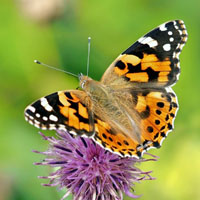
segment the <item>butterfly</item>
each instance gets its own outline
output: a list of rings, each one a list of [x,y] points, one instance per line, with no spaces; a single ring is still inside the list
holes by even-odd
[[[112,64],[107,68],[100,81],[96,81],[87,76],[79,75],[80,85],[80,89],[55,92],[36,101],[25,109],[25,119],[31,124],[41,129],[56,130],[66,131],[72,134],[91,138],[105,149],[124,157],[134,157],[141,158],[144,152],[151,148],[159,148],[169,132],[173,129],[174,121],[178,108],[177,98],[171,87],[178,80],[180,72],[179,55],[187,39],[187,32],[183,20],[175,20],[164,23],[142,37],[116,58]]]

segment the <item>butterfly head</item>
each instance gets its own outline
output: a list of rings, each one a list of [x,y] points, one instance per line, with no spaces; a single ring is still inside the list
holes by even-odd
[[[79,79],[80,83],[79,83],[81,88],[93,99],[95,97],[101,96],[103,88],[102,84],[101,84],[97,81],[94,80],[89,77],[82,74],[79,74]]]
[[[93,80],[87,76],[86,76],[81,73],[79,75],[80,87],[85,90],[88,86],[88,83],[91,81],[89,80]]]

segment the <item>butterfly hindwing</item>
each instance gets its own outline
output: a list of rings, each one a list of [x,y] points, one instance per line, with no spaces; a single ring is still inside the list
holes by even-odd
[[[139,100],[135,108],[139,114],[141,118],[141,125],[142,129],[141,134],[144,149],[148,149],[150,147],[154,147],[159,148],[162,144],[163,140],[165,139],[168,134],[168,132],[172,130],[174,126],[174,121],[178,108],[178,104],[176,96],[172,89],[166,88],[168,89],[162,89],[158,90],[158,89],[142,91],[137,94]]]
[[[130,105],[140,120],[139,124],[141,131],[141,141],[140,143],[127,135],[121,132],[113,132],[108,122],[102,121],[101,119],[95,118],[95,131],[94,140],[98,143],[103,147],[122,156],[132,156],[141,157],[144,151],[148,150],[150,148],[159,148],[162,144],[163,140],[167,137],[168,133],[172,130],[174,125],[174,121],[178,108],[178,104],[176,96],[172,89],[166,88],[168,89],[158,89],[150,90],[148,89],[144,90],[132,91],[131,93],[133,97],[132,101],[134,102]],[[122,91],[121,94],[125,95]],[[127,92],[127,97],[129,94]]]
[[[175,20],[163,24],[153,30],[141,38],[120,55],[111,65],[104,74],[102,78],[102,83],[109,85],[118,85],[119,83],[127,85],[127,82],[134,83],[133,87],[137,87],[138,85],[141,87],[161,87],[168,86],[174,84],[177,80],[180,72],[179,59],[179,55],[187,39],[187,34],[185,26],[183,21],[179,20]]]
[[[134,141],[128,136],[125,135],[120,132],[117,132],[113,133],[111,128],[108,123],[99,119],[97,119],[95,125],[95,134],[93,138],[94,140],[104,148],[112,152],[116,153],[121,156],[129,156],[127,157],[133,156],[138,157],[137,153],[137,149],[136,149],[138,144]]]

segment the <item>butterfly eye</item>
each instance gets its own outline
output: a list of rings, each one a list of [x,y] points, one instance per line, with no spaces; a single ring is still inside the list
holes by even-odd
[[[86,84],[86,80],[83,80],[81,84],[81,88],[84,88],[85,82]]]

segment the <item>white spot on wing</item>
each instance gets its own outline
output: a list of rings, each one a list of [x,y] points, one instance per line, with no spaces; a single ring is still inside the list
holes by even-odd
[[[146,44],[152,41],[153,39],[151,37],[148,37],[144,38],[141,42],[142,44]]]
[[[168,35],[172,35],[173,34],[172,31],[168,31]]]
[[[150,37],[145,37],[147,38],[143,37],[139,39],[138,42],[140,42],[142,44],[148,44],[151,48],[157,46],[158,44],[158,42],[152,38]]]
[[[72,129],[71,131],[68,132],[72,134],[74,135],[77,135],[76,132],[75,133]]]
[[[29,119],[34,120],[34,117],[29,115],[29,117],[28,115]]]
[[[174,38],[172,37],[170,37],[169,41],[172,42],[174,41]]]
[[[49,119],[45,116],[44,116],[41,118],[45,121],[47,121]]]
[[[182,31],[180,30],[178,30],[179,34],[182,35]]]
[[[39,118],[40,118],[40,114],[38,113],[36,113],[36,117]]]
[[[35,127],[40,128],[39,124],[34,124]]]
[[[163,49],[166,51],[170,51],[171,49],[171,45],[169,44],[165,44],[164,46],[163,44]]]
[[[49,124],[49,130],[55,130],[56,129],[55,124]]]
[[[57,122],[58,120],[58,118],[54,115],[51,114],[49,117],[50,120],[53,121]]]
[[[53,109],[49,104],[46,98],[44,97],[40,99],[41,103],[41,104],[46,110],[50,112],[50,111],[54,110]]]
[[[142,43],[142,41],[146,38],[142,37],[138,39],[138,42]]]
[[[163,25],[160,25],[159,29],[161,30],[159,31],[166,31],[167,29],[165,26],[165,24],[161,24]]]
[[[60,124],[58,129],[61,130],[62,130],[66,131],[66,129],[65,125]]]
[[[35,120],[34,119],[34,123],[39,125],[41,123],[39,121]]]
[[[47,127],[43,125],[44,126],[40,127],[42,130],[47,130]]]
[[[28,106],[27,109],[34,113],[35,113],[36,109],[32,106]]]
[[[156,47],[158,44],[159,43],[155,40],[154,40],[149,43],[148,44],[151,48],[154,47]]]

